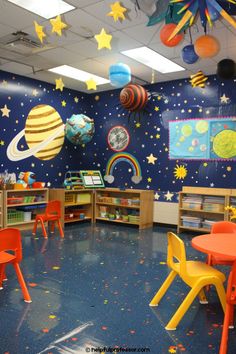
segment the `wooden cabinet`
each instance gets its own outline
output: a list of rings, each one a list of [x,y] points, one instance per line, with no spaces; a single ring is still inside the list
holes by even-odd
[[[48,201],[48,188],[43,188],[39,189],[5,190],[4,193],[4,204],[3,202],[4,221],[3,223],[4,227],[16,227],[20,229],[28,229],[33,227],[34,220],[36,214],[44,212],[46,205]]]
[[[179,195],[179,209],[178,232],[180,232],[184,230],[197,231],[204,233],[210,232],[211,227],[212,223],[217,221],[228,220],[228,211],[225,210],[225,208],[229,203],[230,195],[232,190],[228,189],[218,188],[190,187],[183,187],[183,189]]]
[[[147,190],[138,190],[128,189],[123,191],[115,188],[107,188],[105,189],[97,189],[95,192],[95,220],[103,220],[118,223],[122,223],[136,225],[141,229],[149,228],[153,226],[153,205],[154,195],[153,191]]]
[[[69,223],[82,221],[87,220],[93,221],[93,191],[91,190],[80,189],[76,190],[56,189],[50,189],[49,196],[50,200],[60,200],[61,202],[62,225],[64,226],[65,223]]]

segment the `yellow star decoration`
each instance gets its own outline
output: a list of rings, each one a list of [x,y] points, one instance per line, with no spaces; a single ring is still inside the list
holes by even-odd
[[[95,90],[97,89],[96,84],[96,83],[93,79],[92,77],[91,79],[90,79],[86,81],[85,82],[87,86],[87,90]]]
[[[0,143],[1,146],[5,146],[3,145],[5,144],[3,140],[1,140]]]
[[[174,170],[174,175],[176,179],[184,179],[187,175],[187,168],[186,170],[185,166],[181,165],[176,165],[176,166]]]
[[[62,107],[66,107],[66,101],[64,99],[62,102],[61,100]]]
[[[56,90],[59,89],[61,91],[63,91],[64,86],[65,86],[61,78],[57,79],[55,79],[56,86]]]
[[[3,86],[7,86],[8,84],[9,83],[5,80],[3,80],[2,83]]]
[[[149,183],[152,182],[152,178],[150,177],[149,176],[147,180]]]
[[[229,166],[227,168],[228,173],[229,172],[233,169]]]
[[[136,122],[136,126],[135,124],[136,128],[140,128],[141,124],[138,122],[137,124]]]
[[[127,10],[127,9],[121,6],[119,1],[116,2],[110,5],[112,11],[106,15],[109,16],[113,17],[114,21],[116,22],[119,20],[117,19],[125,20],[125,18],[124,14]]]
[[[3,108],[0,109],[2,113],[2,117],[4,117],[4,116],[9,118],[9,113],[11,112],[10,108],[9,110],[6,104],[5,104]]]
[[[208,163],[204,162],[206,163],[203,163],[203,166],[206,167],[208,166]]]
[[[44,37],[46,37],[46,35],[43,30],[43,26],[40,26],[35,20],[34,22],[35,27],[35,31],[37,35],[37,36],[42,44],[43,42]]]
[[[35,89],[32,91],[32,95],[36,97],[37,97],[37,96],[39,92]]]
[[[157,106],[156,105],[154,109],[156,112],[159,111],[160,108]]]
[[[156,134],[156,139],[160,139],[160,134]]]
[[[146,157],[148,160],[148,164],[152,164],[155,165],[155,161],[158,159],[151,153],[150,155]]]
[[[68,27],[69,26],[65,23],[61,21],[61,16],[59,15],[54,19],[50,19],[50,22],[52,26],[52,33],[57,33],[60,37],[62,34],[62,30]]]
[[[79,102],[79,100],[77,96],[75,97],[74,98],[74,102],[77,103]]]
[[[112,35],[107,34],[104,28],[103,28],[100,33],[94,36],[98,44],[98,50],[103,49],[101,48],[106,48],[111,50],[111,46],[110,44],[112,37]]]

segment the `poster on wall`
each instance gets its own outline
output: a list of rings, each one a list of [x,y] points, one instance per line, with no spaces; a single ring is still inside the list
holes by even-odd
[[[84,187],[89,188],[104,188],[105,186],[100,171],[90,170],[81,170],[80,173],[80,175],[82,179]]]
[[[192,119],[169,121],[169,159],[196,160],[236,160],[236,117],[224,117],[222,118]]]

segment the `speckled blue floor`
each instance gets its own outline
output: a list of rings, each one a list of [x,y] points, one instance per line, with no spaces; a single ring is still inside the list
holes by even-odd
[[[221,326],[223,319],[223,314],[214,290],[210,290],[209,305],[200,305],[196,300],[181,322],[176,331],[167,332],[164,327],[188,291],[187,287],[179,280],[175,282],[157,308],[150,308],[148,304],[168,273],[167,267],[164,263],[166,259],[166,232],[172,229],[156,226],[151,230],[139,231],[135,228],[110,224],[100,223],[93,227],[85,222],[65,228],[65,239],[61,240],[58,235],[52,236],[46,241],[39,233],[36,239],[32,238],[29,232],[23,232],[23,257],[22,268],[33,302],[29,304],[24,303],[12,267],[7,268],[8,281],[4,283],[4,289],[0,293],[0,354],[55,353],[93,353],[92,348],[137,348],[136,351],[156,354],[169,353],[208,353],[217,354],[221,336]],[[191,235],[181,234],[186,243],[188,259],[204,259],[204,255],[192,249],[190,245]],[[236,354],[236,331],[231,330],[230,335],[229,354]]]

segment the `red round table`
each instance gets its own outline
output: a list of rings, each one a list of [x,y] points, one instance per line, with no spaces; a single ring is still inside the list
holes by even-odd
[[[236,260],[236,234],[224,233],[217,233],[215,234],[209,234],[197,236],[192,239],[191,243],[192,247],[202,252],[211,254],[215,256],[223,256],[232,257],[232,260]]]

